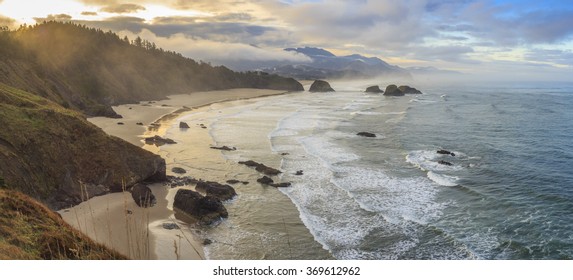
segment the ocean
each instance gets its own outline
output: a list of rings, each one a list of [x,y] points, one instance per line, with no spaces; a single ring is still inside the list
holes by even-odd
[[[205,124],[207,129],[196,129],[192,132],[179,130],[177,121],[166,135],[180,144],[160,148],[169,165],[185,167],[191,176],[221,182],[231,179],[249,181],[248,185],[235,185],[239,197],[225,203],[231,216],[214,227],[192,229],[198,234],[214,242],[204,248],[209,259],[573,259],[573,84],[532,83],[464,85],[437,85],[412,84],[425,94],[390,97],[362,92],[371,82],[331,82],[337,93],[300,93],[215,104],[179,117],[191,125]],[[292,183],[291,187],[278,189],[256,183],[261,174],[237,162],[251,159],[284,171],[275,181]],[[195,145],[207,145],[237,147],[236,151],[212,151],[207,154],[194,154]],[[377,134],[375,138],[357,136],[358,131]],[[193,140],[200,134],[204,135],[204,141]],[[443,149],[455,154],[438,154]]]

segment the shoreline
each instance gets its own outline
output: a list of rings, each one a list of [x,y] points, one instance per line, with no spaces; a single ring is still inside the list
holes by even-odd
[[[97,241],[117,250],[131,258],[138,259],[185,259],[198,260],[205,259],[205,253],[199,236],[191,230],[187,224],[176,219],[171,205],[174,193],[169,186],[161,184],[149,185],[157,199],[157,204],[150,208],[140,208],[136,205],[128,192],[110,194],[92,198],[74,207],[59,211],[64,220]],[[293,92],[253,89],[231,89],[233,90],[202,92],[169,96],[167,100],[143,102],[117,106],[113,109],[124,117],[120,119],[112,119],[100,117],[87,119],[104,130],[107,134],[118,137],[157,154],[161,151],[159,147],[143,144],[143,138],[155,135],[164,136],[168,128],[183,114],[218,104],[228,102],[288,94]],[[176,230],[166,230],[165,224],[177,224]],[[201,149],[211,150],[207,145]]]

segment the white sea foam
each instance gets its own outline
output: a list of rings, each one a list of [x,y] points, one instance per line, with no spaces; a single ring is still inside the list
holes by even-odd
[[[424,171],[457,171],[462,169],[462,167],[458,165],[449,166],[444,164],[440,164],[439,161],[442,160],[449,161],[449,158],[443,159],[444,156],[439,154],[434,150],[419,150],[410,152],[406,157],[406,161],[419,168]]]
[[[364,111],[358,111],[350,113],[350,115],[381,115],[385,114],[380,112]]]
[[[428,178],[439,185],[449,187],[458,186],[457,182],[459,179],[458,177],[441,174],[432,171],[428,171],[427,176]]]

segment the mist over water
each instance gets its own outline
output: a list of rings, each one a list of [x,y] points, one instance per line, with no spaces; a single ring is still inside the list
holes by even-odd
[[[390,97],[362,92],[370,83],[350,82],[331,83],[337,93],[298,93],[230,104],[227,108],[210,108],[211,115],[201,120],[210,122],[210,136],[217,145],[237,146],[237,152],[222,152],[226,163],[224,178],[238,177],[252,181],[249,187],[238,187],[239,198],[228,204],[232,211],[241,212],[204,233],[217,241],[208,250],[210,258],[221,259],[295,258],[300,259],[330,258],[345,259],[569,259],[573,257],[573,176],[569,171],[573,158],[573,116],[569,109],[573,106],[573,87],[565,84],[554,85],[532,84],[517,86],[512,85],[450,86],[414,85],[425,94],[400,97]],[[284,173],[274,181],[292,182],[292,187],[279,190],[262,186],[255,182],[260,175],[253,171],[234,168],[239,160],[253,159],[281,169]],[[359,137],[355,134],[362,131],[376,133],[376,138]],[[223,240],[241,243],[241,247],[217,244]],[[455,156],[436,153],[440,149],[450,150]],[[303,176],[294,175],[302,169]]]

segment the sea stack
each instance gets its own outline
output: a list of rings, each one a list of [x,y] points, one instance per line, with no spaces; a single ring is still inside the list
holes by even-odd
[[[409,86],[401,85],[403,86],[398,87],[398,88],[402,93],[407,94],[422,94],[422,92],[416,89]]]
[[[383,93],[385,92],[378,87],[380,86],[371,86],[367,88],[365,92],[370,93]]]
[[[315,80],[313,84],[311,86],[309,90],[309,92],[333,92],[335,91],[330,85],[328,82],[321,80]]]
[[[392,84],[387,86],[384,95],[387,96],[404,96],[404,94],[396,85]]]

